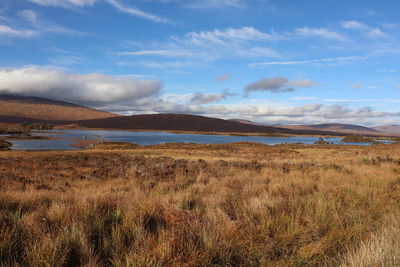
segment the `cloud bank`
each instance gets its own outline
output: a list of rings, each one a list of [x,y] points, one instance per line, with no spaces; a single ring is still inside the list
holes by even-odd
[[[16,69],[0,69],[0,93],[46,97],[94,106],[105,104],[131,101],[134,102],[144,98],[155,96],[161,89],[163,85],[161,82],[150,80],[139,80],[128,78],[117,78],[111,75],[95,73],[86,74],[68,73],[59,69],[50,69],[35,67],[27,67]]]
[[[86,74],[70,73],[60,69],[39,68],[34,66],[15,69],[5,68],[0,68],[0,93],[44,97],[81,104],[123,114],[156,113],[186,113],[217,117],[226,119],[233,118],[241,118],[270,124],[281,123],[313,123],[332,122],[353,123],[356,119],[358,123],[368,125],[382,123],[393,123],[400,118],[400,112],[386,112],[376,111],[369,106],[355,108],[344,105],[329,105],[314,103],[298,106],[287,106],[271,102],[267,105],[254,103],[217,104],[233,94],[226,90],[219,93],[210,94],[199,92],[188,95],[172,95],[166,98],[159,94],[163,86],[162,82],[151,80],[140,80],[128,78],[120,78],[105,74],[93,73]],[[315,82],[308,80],[290,80],[281,76],[268,79],[263,79],[248,86],[249,90],[284,91],[294,87],[304,88],[314,86]]]

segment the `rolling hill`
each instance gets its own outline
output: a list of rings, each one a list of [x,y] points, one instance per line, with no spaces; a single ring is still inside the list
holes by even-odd
[[[372,135],[382,135],[382,132],[376,129],[363,126],[348,124],[332,123],[328,123],[327,124],[323,124],[301,125],[282,125],[278,127],[280,127],[288,129],[303,130],[314,130],[331,132],[347,134],[351,134]]]
[[[248,120],[240,119],[231,119],[228,121],[233,121],[245,124],[256,125],[262,126],[266,126],[266,125],[259,123]]]
[[[119,115],[107,112],[70,103],[43,98],[33,97],[28,97],[9,95],[0,95],[0,122],[15,123],[19,123],[23,121],[35,122],[40,121],[74,121],[85,120],[114,117]]]
[[[373,129],[389,134],[396,135],[400,135],[400,125],[385,125],[381,126],[373,127]]]
[[[166,130],[189,131],[212,132],[225,132],[248,133],[276,133],[299,134],[327,134],[329,133],[319,130],[302,130],[281,128],[270,126],[256,125],[234,121],[187,114],[153,114],[151,115],[142,115],[124,116],[101,119],[79,121],[77,124],[89,128],[115,129],[132,130]]]

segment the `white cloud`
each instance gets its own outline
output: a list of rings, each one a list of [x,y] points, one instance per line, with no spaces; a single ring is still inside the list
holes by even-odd
[[[344,21],[346,22],[342,22],[342,27],[346,29],[352,30],[356,30],[362,32],[363,32],[364,36],[368,38],[374,39],[383,38],[388,38],[389,36],[380,29],[378,28],[373,28],[366,25],[360,22],[356,21]]]
[[[380,69],[376,71],[378,72],[391,73],[395,73],[399,71],[395,69]]]
[[[251,48],[247,48],[239,49],[237,50],[237,54],[244,57],[261,57],[276,58],[280,58],[281,56],[279,52],[275,50],[265,47],[249,47]]]
[[[285,37],[273,31],[270,33],[265,33],[258,30],[252,27],[243,27],[239,28],[228,28],[223,30],[215,29],[212,31],[190,32],[185,35],[185,40],[197,45],[207,45],[211,44],[224,45],[229,45],[233,42],[262,40],[267,41],[275,41],[285,39]]]
[[[372,51],[372,54],[377,56],[389,54],[400,54],[400,48],[396,47],[384,47],[382,48],[378,48]]]
[[[86,33],[77,31],[60,26],[55,24],[40,20],[39,18],[39,14],[32,10],[27,9],[18,11],[17,15],[27,21],[32,29],[16,29],[6,25],[0,25],[0,35],[6,35],[9,37],[18,37],[29,38],[38,36],[47,33],[51,33],[71,35],[89,35]],[[11,19],[7,19],[8,24],[15,22]]]
[[[186,67],[195,65],[196,63],[189,61],[145,61],[141,62],[137,62],[133,64],[137,64],[147,68],[156,69],[169,69],[184,68]],[[125,65],[123,64],[127,62],[122,62],[121,66],[122,65]],[[130,62],[126,63],[129,65],[132,63]]]
[[[273,65],[291,65],[310,64],[314,64],[312,63],[319,64],[323,63],[328,64],[330,64],[336,62],[359,60],[363,59],[363,57],[354,56],[350,56],[348,57],[327,58],[315,59],[306,60],[294,61],[281,61],[261,62],[248,64],[249,66],[254,67],[264,66]]]
[[[277,51],[260,44],[261,43],[274,41],[284,37],[272,31],[271,33],[264,33],[252,27],[216,29],[210,31],[190,32],[181,37],[171,37],[169,41],[163,42],[150,42],[142,43],[134,42],[132,46],[136,48],[130,51],[114,52],[118,55],[127,56],[179,57],[186,58],[190,61],[194,61],[201,64],[201,63],[213,61],[217,59],[237,57],[248,58],[252,57],[279,58],[281,57]],[[171,63],[157,61],[155,62],[146,62],[142,65],[160,68],[161,65],[171,65]],[[179,64],[172,64],[174,68]],[[185,63],[184,66],[180,65],[183,67],[189,65]]]
[[[395,23],[381,23],[381,26],[388,29],[394,29],[398,27],[399,25]]]
[[[154,22],[163,23],[171,23],[171,21],[167,19],[160,17],[156,15],[145,12],[135,7],[129,7],[124,5],[120,2],[116,0],[28,0],[36,4],[44,6],[69,8],[76,7],[81,8],[89,6],[93,6],[95,3],[103,1],[109,4],[117,10],[131,15],[149,20]]]
[[[117,78],[110,75],[94,73],[88,74],[68,73],[59,69],[48,69],[36,67],[27,67],[18,69],[0,69],[0,92],[14,94],[18,94],[59,99],[84,104],[97,105],[103,103],[113,103],[130,101],[133,102],[144,98],[153,96],[159,92],[162,87],[162,83],[158,81],[148,80],[138,80],[126,78]]]
[[[304,28],[299,28],[295,29],[295,33],[299,36],[306,37],[317,37],[331,40],[340,41],[346,41],[346,39],[344,36],[337,32],[326,28],[316,28],[302,27]]]
[[[370,28],[364,24],[357,21],[345,21],[341,23],[342,27],[346,29],[361,30],[367,30]]]
[[[15,29],[10,27],[6,25],[0,25],[0,36],[2,35],[16,37],[26,38],[33,37],[39,35],[39,32],[33,30],[21,29]]]
[[[182,57],[191,56],[194,54],[193,53],[189,51],[171,50],[165,49],[163,50],[145,50],[126,52],[119,52],[116,54],[120,55],[127,56],[155,56],[174,57]]]
[[[382,38],[388,38],[389,36],[381,30],[378,28],[372,28],[374,29],[370,29],[365,35],[369,38],[375,39]]]
[[[71,55],[60,55],[62,56],[53,57],[49,59],[52,64],[57,65],[72,65],[77,63],[81,61],[82,61],[82,57]]]
[[[18,12],[18,15],[22,18],[33,23],[36,23],[38,16],[38,15],[35,11],[26,9]]]
[[[62,7],[69,7],[73,6],[80,7],[90,6],[94,4],[96,2],[98,2],[98,0],[29,0],[29,1],[39,5],[45,6]]]
[[[192,1],[192,3],[188,3],[184,4],[184,7],[196,9],[213,8],[222,8],[226,7],[233,8],[245,8],[244,1],[236,0],[204,0],[198,1],[194,0],[196,1]]]
[[[132,7],[128,7],[115,0],[104,0],[107,2],[115,8],[120,11],[128,14],[146,19],[150,20],[154,22],[163,23],[171,23],[171,21],[167,19],[142,11],[139,9]]]

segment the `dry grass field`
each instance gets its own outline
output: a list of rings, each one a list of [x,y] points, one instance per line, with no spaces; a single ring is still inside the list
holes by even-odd
[[[272,146],[250,143],[220,145],[171,144],[145,147],[122,144],[103,144],[86,151],[48,152],[32,152],[0,151],[0,266],[400,266],[400,145],[348,146],[286,145]]]

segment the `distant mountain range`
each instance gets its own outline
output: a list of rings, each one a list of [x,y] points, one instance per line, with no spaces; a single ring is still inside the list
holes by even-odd
[[[92,128],[134,130],[166,130],[208,132],[257,133],[267,133],[327,135],[347,135],[351,134],[374,135],[400,135],[400,125],[391,125],[375,127],[371,128],[362,126],[346,124],[325,124],[303,125],[283,125],[275,126],[265,125],[247,120],[236,119],[232,120],[228,120],[185,114],[160,114],[144,115],[122,116],[116,114],[65,102],[42,98],[34,97],[26,97],[6,95],[0,95],[0,123],[42,122],[60,125],[74,124],[79,127]]]

